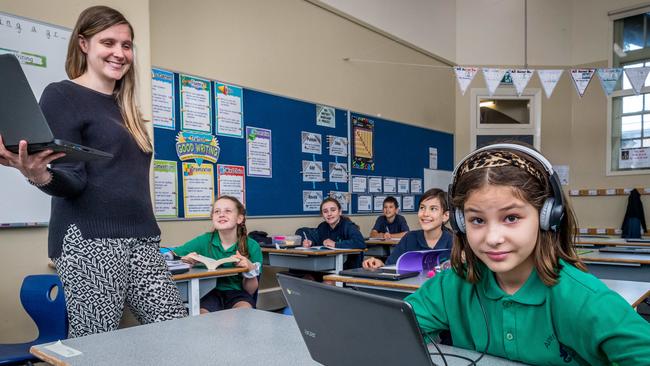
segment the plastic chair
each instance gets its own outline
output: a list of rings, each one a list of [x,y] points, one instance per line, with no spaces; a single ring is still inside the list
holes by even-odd
[[[26,276],[21,287],[20,298],[23,307],[35,323],[38,329],[38,337],[31,342],[12,344],[0,344],[0,365],[28,364],[39,359],[28,353],[31,346],[67,338],[68,323],[63,288],[58,276],[54,274],[40,274]],[[51,299],[50,294],[54,287],[58,287],[55,299]]]

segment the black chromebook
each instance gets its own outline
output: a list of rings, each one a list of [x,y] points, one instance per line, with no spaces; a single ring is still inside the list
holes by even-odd
[[[65,152],[66,156],[56,162],[81,161],[87,161],[99,159],[112,158],[112,154],[78,144],[56,139],[53,135],[33,93],[20,64],[16,57],[11,54],[0,55],[0,133],[7,149],[15,153],[18,153],[18,145],[21,140],[26,140],[28,144],[28,150],[29,154],[48,149],[58,152]]]

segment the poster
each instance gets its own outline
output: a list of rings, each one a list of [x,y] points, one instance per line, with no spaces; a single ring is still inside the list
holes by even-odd
[[[245,169],[243,166],[219,164],[217,165],[218,179],[218,196],[227,195],[237,198],[244,206],[246,205],[245,198]]]
[[[409,193],[410,187],[410,179],[408,178],[398,178],[397,181],[397,192],[400,193]]]
[[[210,217],[211,211],[211,207],[214,197],[214,178],[213,165],[209,164],[205,164],[199,165],[195,163],[185,162],[182,165],[184,210],[185,214],[185,218],[206,218]]]
[[[328,135],[327,138],[329,146],[328,145],[329,154],[332,156],[348,157],[348,140],[346,137],[332,136]]]
[[[154,68],[152,71],[152,120],[154,127],[169,129],[175,129],[175,101],[174,74],[171,72]]]
[[[384,177],[383,180],[383,192],[386,193],[396,193],[397,191],[397,179],[393,177]]]
[[[347,164],[343,163],[331,162],[329,164],[329,181],[333,183],[348,183],[348,169]]]
[[[322,138],[320,134],[309,132],[301,131],[301,149],[302,153],[317,154],[322,154]]]
[[[303,182],[323,182],[323,167],[321,161],[316,161],[302,160],[302,170]]]
[[[270,178],[272,175],[271,130],[246,126],[247,156],[247,162],[248,176],[263,177]]]
[[[415,209],[415,197],[411,195],[403,196],[403,197],[401,209],[403,211],[414,211]]]
[[[352,193],[366,193],[368,188],[367,187],[368,184],[367,177],[363,176],[353,176],[352,179]]]
[[[158,160],[154,160],[154,190],[155,194],[154,201],[154,210],[156,218],[174,218],[178,217],[178,197],[177,162],[173,161]]]
[[[412,178],[411,181],[411,185],[410,190],[412,194],[421,194],[422,192],[422,179],[418,178]]]
[[[349,211],[348,204],[348,192],[338,191],[329,191],[329,196],[335,199],[340,203],[342,212],[346,212]]]
[[[382,191],[382,177],[376,176],[369,176],[368,179],[368,192],[371,193],[381,193]]]
[[[215,130],[217,135],[221,135],[234,137],[243,138],[243,90],[242,88],[214,81],[216,115],[215,120],[216,126]]]
[[[383,212],[383,203],[387,196],[383,195],[377,195],[373,197],[373,211],[378,212]]]
[[[335,112],[335,108],[327,106],[321,105],[316,105],[316,121],[317,125],[326,127],[335,128],[336,126]]]
[[[650,148],[634,148],[632,149],[621,149],[619,157],[619,169],[629,169],[650,168]]]
[[[438,153],[437,148],[434,148],[430,147],[429,150],[429,169],[431,169],[436,170],[438,165]]]
[[[357,210],[360,212],[368,212],[372,211],[372,205],[373,201],[372,200],[372,196],[368,195],[360,195],[356,198],[358,199],[357,206]]]
[[[180,79],[181,130],[192,130],[201,132],[212,133],[211,122],[210,103],[211,99],[210,90],[210,81],[205,79],[181,74]]]
[[[353,152],[352,167],[356,169],[370,170],[374,170],[374,154],[373,145],[374,121],[368,119],[363,117],[354,116],[352,117],[353,141]]]
[[[304,190],[303,193],[303,211],[309,212],[313,211],[316,212],[320,212],[320,205],[323,200],[323,195],[322,191],[312,190]]]

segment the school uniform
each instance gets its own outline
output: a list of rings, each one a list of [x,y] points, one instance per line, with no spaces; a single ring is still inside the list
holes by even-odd
[[[394,219],[392,223],[389,223],[385,215],[382,215],[377,218],[372,230],[374,230],[380,233],[384,233],[388,232],[391,233],[395,233],[408,232],[409,228],[405,218],[401,215],[397,214]]]
[[[477,296],[486,310],[490,336],[488,354],[532,364],[559,365],[603,365],[615,363],[619,365],[650,365],[650,323],[640,317],[626,301],[591,274],[581,271],[560,259],[561,269],[558,283],[550,287],[545,286],[534,270],[519,291],[512,295],[506,294],[498,285],[493,273],[482,265],[482,279],[475,285],[463,279],[452,270],[444,271],[425,283],[418,291],[405,299],[413,308],[422,331],[430,336],[446,329],[450,330],[454,346],[480,351],[485,349],[487,338],[486,323]]]
[[[412,251],[436,249],[451,249],[453,242],[453,237],[447,230],[443,229],[442,234],[433,248],[429,247],[426,241],[423,230],[409,231],[406,235],[402,237],[398,244],[393,249],[386,261],[386,265],[394,265],[402,254]]]
[[[365,241],[358,227],[349,219],[345,217],[341,217],[341,218],[335,227],[331,228],[327,222],[322,222],[316,229],[314,233],[315,237],[313,241],[315,246],[322,246],[325,239],[330,239],[337,243],[334,247],[344,249],[366,249]],[[348,255],[344,265],[344,269],[362,267],[363,254],[358,255]]]
[[[201,307],[214,311],[230,308],[239,301],[245,301],[250,303],[254,308],[255,304],[252,296],[242,288],[242,282],[244,278],[241,273],[236,275],[219,278],[216,288],[201,298]],[[173,248],[173,252],[179,256],[184,256],[194,252],[204,256],[218,260],[229,257],[236,254],[237,248],[237,242],[226,250],[222,245],[221,240],[218,233],[208,232],[193,239],[179,247]],[[258,243],[251,238],[247,238],[247,246],[249,254],[249,260],[253,263],[259,263],[261,273],[263,259],[261,249]],[[223,263],[219,268],[232,268],[236,267],[236,263]]]

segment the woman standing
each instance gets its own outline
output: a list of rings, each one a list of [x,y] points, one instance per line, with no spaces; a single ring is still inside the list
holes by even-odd
[[[48,255],[54,262],[64,287],[70,326],[70,338],[117,329],[124,304],[128,305],[142,324],[186,316],[178,291],[171,279],[159,250],[160,230],[155,219],[150,198],[149,177],[152,148],[142,117],[136,103],[133,40],[133,28],[121,13],[106,6],[94,6],[82,11],[71,36],[66,61],[66,71],[70,79],[51,84],[44,90],[40,103],[43,112],[56,137],[112,153],[114,158],[88,162],[56,163],[64,154],[48,150],[28,156],[26,140],[20,142],[18,155],[7,151],[0,139],[0,164],[18,169],[32,184],[53,197],[48,242]]]

